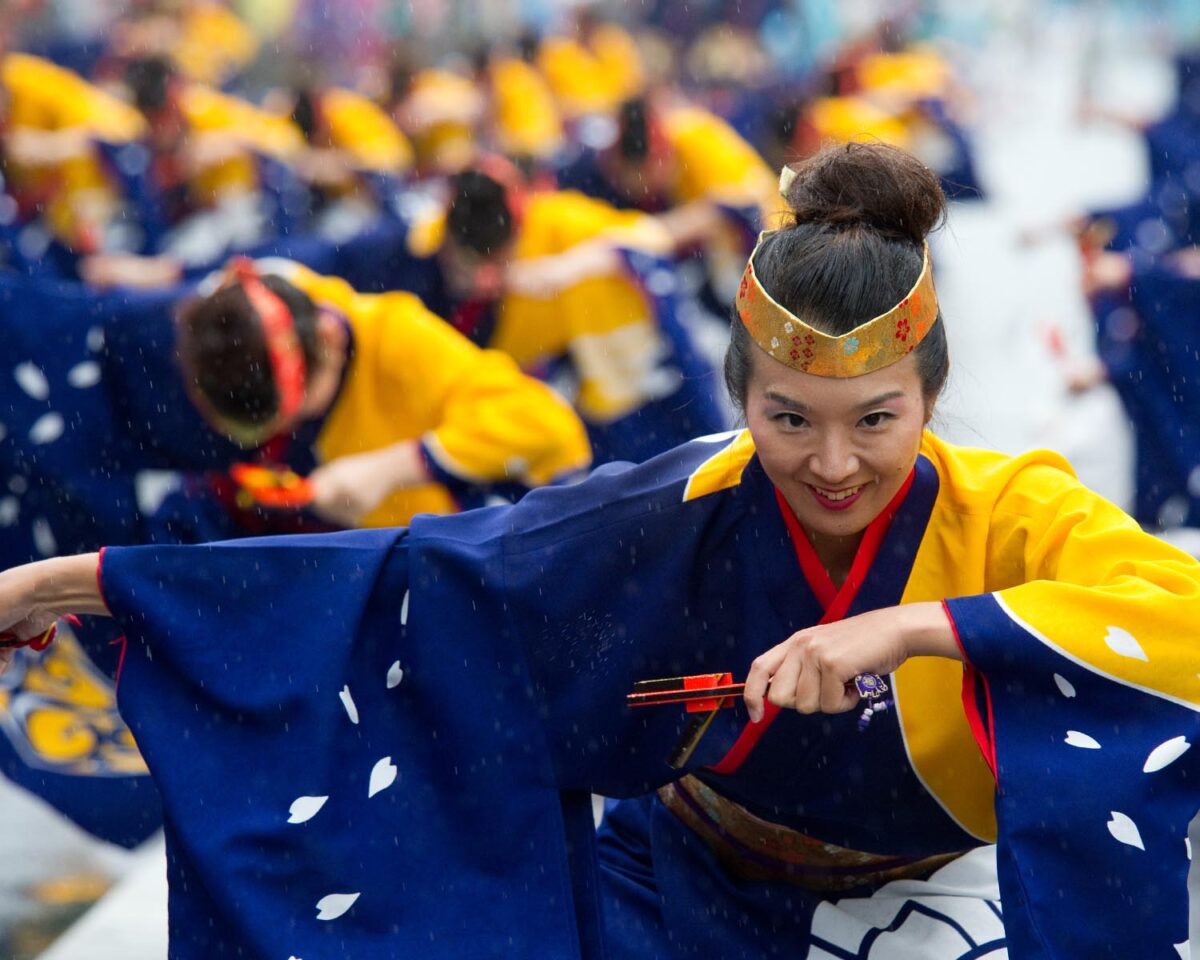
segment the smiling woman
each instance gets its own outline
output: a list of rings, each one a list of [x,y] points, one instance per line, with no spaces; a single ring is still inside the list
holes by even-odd
[[[948,445],[925,428],[948,366],[925,237],[943,207],[936,180],[909,156],[879,145],[850,145],[819,156],[785,179],[795,223],[761,239],[740,287],[726,375],[749,429],[699,438],[641,464],[607,466],[577,485],[539,489],[511,507],[413,519],[409,528],[183,547],[108,548],[101,557],[60,558],[0,573],[0,631],[32,639],[61,613],[112,611],[128,637],[119,703],[168,808],[173,957],[322,955],[335,935],[342,953],[360,958],[556,957],[667,960],[696,957],[921,958],[1168,956],[1188,940],[1188,826],[1200,804],[1200,680],[1194,628],[1200,620],[1200,563],[1162,543],[1076,480],[1063,459],[1043,450],[1016,457]],[[622,798],[594,833],[589,793]],[[661,695],[658,705],[631,711],[625,697],[634,688]],[[706,676],[727,692],[695,702]]]
[[[916,462],[923,430],[948,373],[946,338],[933,290],[925,237],[944,217],[944,201],[936,177],[916,159],[898,150],[857,145],[818,157],[783,180],[794,223],[786,229],[763,235],[748,265],[726,360],[726,377],[731,396],[743,409],[764,469],[784,497],[836,585],[845,579],[865,528],[895,496]],[[917,292],[924,294],[924,311],[912,330],[908,308]],[[830,365],[841,375],[827,375]]]

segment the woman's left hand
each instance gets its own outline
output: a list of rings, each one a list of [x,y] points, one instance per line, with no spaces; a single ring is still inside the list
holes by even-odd
[[[911,656],[928,655],[962,659],[950,619],[940,603],[927,602],[877,610],[837,622],[803,629],[756,658],[748,675],[743,696],[752,722],[760,721],[764,712],[764,701],[804,713],[842,713],[854,708],[861,699],[853,680],[861,674],[890,674]]]

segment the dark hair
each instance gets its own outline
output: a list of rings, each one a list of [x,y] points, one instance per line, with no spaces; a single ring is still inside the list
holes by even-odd
[[[291,120],[300,130],[306,141],[311,143],[316,135],[318,127],[319,107],[317,93],[311,88],[303,86],[295,88],[294,95],[294,101],[291,113]]]
[[[618,153],[624,160],[637,164],[644,163],[649,153],[650,140],[648,108],[645,98],[637,97],[625,101],[620,106],[617,120],[619,132],[616,143]]]
[[[516,49],[521,60],[531,64],[535,62],[541,45],[541,38],[538,31],[528,27],[518,37],[516,41]]]
[[[129,61],[124,72],[124,81],[129,90],[135,107],[144,114],[153,114],[163,109],[167,102],[169,83],[174,74],[174,67],[166,58],[159,56],[144,56]]]
[[[496,180],[478,171],[463,171],[452,179],[452,198],[447,217],[447,232],[455,243],[485,256],[491,255],[504,247],[512,237],[514,229],[513,217],[508,205],[504,186]]]
[[[916,283],[923,265],[923,247],[926,236],[944,220],[946,201],[936,175],[910,154],[882,143],[851,143],[823,151],[798,166],[786,197],[793,222],[764,240],[755,257],[755,272],[762,286],[777,302],[821,332],[837,337],[896,306]],[[946,382],[950,364],[941,314],[914,354],[926,402],[932,405]],[[734,316],[725,364],[725,379],[732,400],[743,407],[753,358],[752,340],[741,321]]]
[[[262,325],[240,284],[220,289],[208,296],[187,301],[179,310],[177,324],[177,352],[184,376],[216,414],[242,425],[257,426],[269,422],[278,412],[279,397],[271,369]],[[281,299],[292,314],[310,379],[318,361],[317,312],[315,304],[306,294],[278,276],[270,275],[262,277],[263,285]]]

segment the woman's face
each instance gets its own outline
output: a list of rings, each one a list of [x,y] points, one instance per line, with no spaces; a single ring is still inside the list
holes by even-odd
[[[744,410],[763,468],[787,501],[809,536],[846,537],[861,533],[897,493],[915,464],[928,414],[914,357],[910,354],[902,360],[870,374],[848,379],[820,377],[789,368],[755,347]]]

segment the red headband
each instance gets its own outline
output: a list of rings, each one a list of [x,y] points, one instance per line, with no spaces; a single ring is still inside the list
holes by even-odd
[[[299,411],[304,399],[307,368],[293,316],[281,298],[267,288],[258,273],[253,261],[246,257],[238,257],[230,264],[230,274],[241,286],[261,322],[273,380],[279,395],[279,417],[289,418]]]

